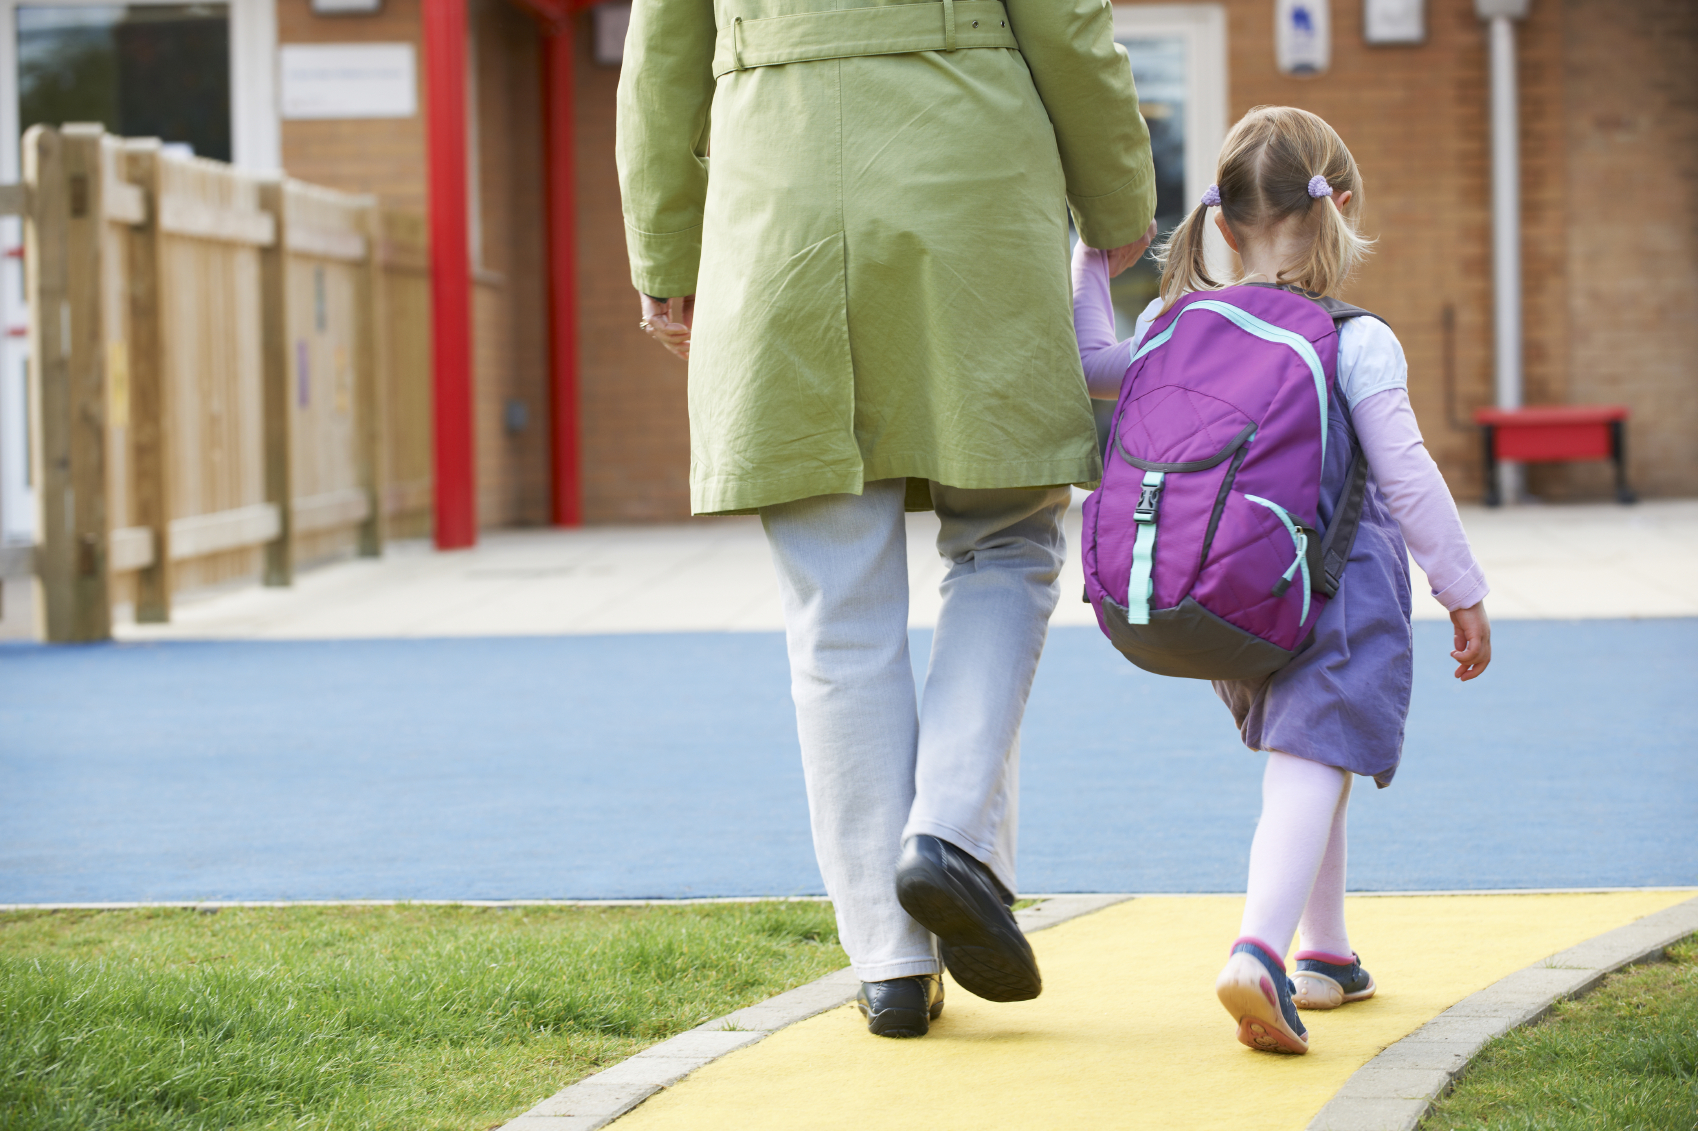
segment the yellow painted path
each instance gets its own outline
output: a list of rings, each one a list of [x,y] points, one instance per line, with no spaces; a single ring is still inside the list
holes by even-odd
[[[1300,1131],[1354,1071],[1374,1055],[1467,995],[1550,954],[1689,898],[1693,892],[1649,891],[1604,894],[1352,897],[1348,913],[1353,942],[1379,984],[1378,997],[1328,1013],[1304,1013],[1313,1051],[1303,1058],[1255,1053],[1235,1043],[1234,1026],[1214,998],[1213,983],[1237,929],[1243,899],[1224,896],[1145,896],[1032,935],[1046,983],[1043,995],[1032,1002],[994,1005],[949,985],[944,1014],[924,1040],[873,1039],[853,1006],[831,1010],[707,1066],[618,1120],[618,1131],[921,1128],[927,1131],[1048,1128]]]

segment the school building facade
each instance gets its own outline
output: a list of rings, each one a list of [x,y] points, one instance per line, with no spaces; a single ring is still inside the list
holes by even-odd
[[[471,492],[448,506],[466,541],[481,526],[680,520],[688,514],[686,368],[641,334],[628,274],[613,154],[614,98],[627,5],[578,6],[570,0],[234,0],[95,8],[63,0],[1,0],[9,41],[0,45],[0,124],[15,140],[33,120],[104,120],[111,131],[188,143],[201,153],[380,198],[430,216],[433,245],[439,468]],[[1255,104],[1299,105],[1326,117],[1351,145],[1366,178],[1366,227],[1379,246],[1345,297],[1387,318],[1409,355],[1411,395],[1429,444],[1459,499],[1482,495],[1482,442],[1470,414],[1495,399],[1490,29],[1473,0],[1216,0],[1203,3],[1115,4],[1117,35],[1128,47],[1156,144],[1162,222],[1174,223],[1212,178],[1213,158],[1229,123]],[[1698,7],[1686,0],[1534,0],[1513,24],[1517,96],[1524,403],[1628,405],[1630,477],[1642,495],[1698,495],[1698,66]],[[1533,466],[1529,490],[1548,499],[1608,498],[1609,470],[1600,463]],[[1133,313],[1152,284],[1147,270],[1117,285],[1119,308]],[[16,415],[17,380],[0,388],[0,430]],[[203,76],[191,91],[172,85],[185,72]]]

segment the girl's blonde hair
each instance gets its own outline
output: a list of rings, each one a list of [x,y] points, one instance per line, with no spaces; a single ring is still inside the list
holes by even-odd
[[[1263,106],[1254,108],[1238,122],[1222,145],[1216,184],[1155,253],[1162,264],[1161,291],[1164,312],[1189,291],[1222,287],[1207,271],[1204,237],[1209,205],[1216,192],[1225,220],[1242,245],[1245,233],[1263,230],[1294,217],[1310,237],[1308,253],[1294,267],[1281,271],[1275,283],[1294,286],[1315,295],[1327,295],[1342,285],[1375,242],[1360,235],[1357,228],[1362,199],[1362,184],[1357,165],[1339,135],[1318,115],[1293,107]],[[1310,183],[1319,175],[1336,195],[1350,190],[1353,198],[1342,208],[1332,206],[1326,194],[1311,196]]]

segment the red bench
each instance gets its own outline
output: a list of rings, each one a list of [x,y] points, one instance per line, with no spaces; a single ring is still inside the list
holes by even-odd
[[[1610,458],[1615,464],[1617,501],[1625,504],[1636,502],[1636,496],[1627,484],[1625,464],[1625,423],[1629,414],[1627,406],[1560,406],[1513,409],[1479,409],[1474,414],[1476,422],[1483,427],[1486,476],[1486,506],[1500,505],[1497,473],[1498,461],[1547,462]]]

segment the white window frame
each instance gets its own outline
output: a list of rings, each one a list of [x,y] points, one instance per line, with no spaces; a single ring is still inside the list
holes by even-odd
[[[1113,7],[1115,38],[1179,38],[1184,42],[1186,63],[1185,139],[1186,145],[1185,191],[1188,210],[1194,206],[1214,177],[1217,158],[1228,129],[1229,82],[1226,7],[1216,3],[1180,4],[1118,4]],[[1212,223],[1207,230],[1206,241],[1211,271],[1226,269],[1232,255]]]

